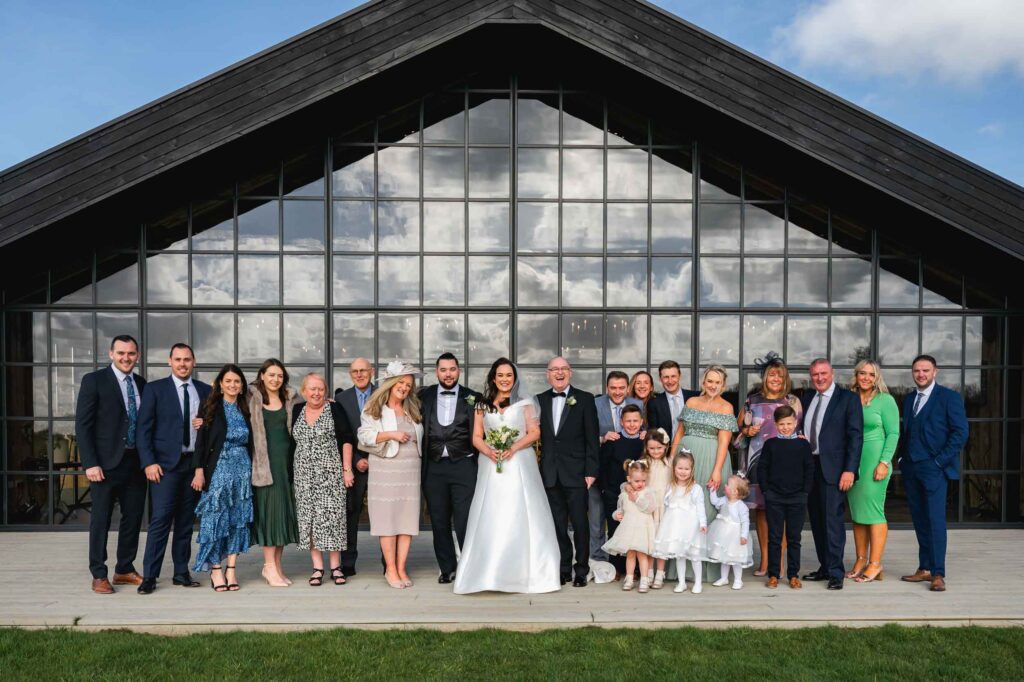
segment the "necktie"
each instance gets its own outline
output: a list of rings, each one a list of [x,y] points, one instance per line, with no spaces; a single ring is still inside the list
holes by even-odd
[[[562,397],[562,398],[566,397],[566,393],[564,392],[555,392],[554,394],[553,392],[553,397]]]
[[[914,403],[913,408],[913,412],[915,416],[918,414],[924,394],[923,392],[918,391]]]
[[[357,400],[360,412],[362,412],[365,406],[365,402],[368,396],[368,394],[358,391],[357,392]]]
[[[190,404],[190,398],[188,388],[188,383],[182,384],[183,392],[183,419],[182,446],[187,450],[191,444],[191,427]]]
[[[619,430],[621,423],[621,416],[623,407],[620,405],[616,405],[614,411],[614,425],[615,430]]]
[[[810,445],[813,453],[818,450],[817,437],[818,439],[818,430],[817,417],[821,406],[824,401],[824,394],[818,392],[817,396],[817,400],[809,416],[810,422],[809,432],[808,436]]]
[[[456,392],[452,391],[443,391],[442,390],[441,395],[447,395],[454,396]]]
[[[125,378],[127,390],[128,403],[127,408],[128,419],[129,423],[127,432],[126,445],[127,448],[135,448],[136,444],[136,433],[137,411],[136,396],[133,382],[131,376]]]

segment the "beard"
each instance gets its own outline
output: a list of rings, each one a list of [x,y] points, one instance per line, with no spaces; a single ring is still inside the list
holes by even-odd
[[[439,378],[438,381],[441,386],[446,390],[450,390],[457,385],[458,381],[458,377],[447,379],[443,380]]]

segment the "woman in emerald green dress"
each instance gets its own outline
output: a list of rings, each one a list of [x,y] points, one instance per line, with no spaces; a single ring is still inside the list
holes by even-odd
[[[887,539],[887,523],[884,511],[886,492],[892,469],[891,463],[899,441],[900,417],[896,401],[889,393],[878,364],[869,360],[862,360],[855,367],[852,388],[859,396],[863,407],[864,433],[861,460],[857,479],[847,495],[852,519],[856,551],[856,563],[847,576],[861,582],[869,582],[883,577],[882,557]]]
[[[264,560],[262,575],[269,585],[276,587],[286,587],[292,583],[284,573],[281,562],[284,546],[298,542],[297,522],[290,474],[292,445],[291,432],[292,408],[296,397],[288,387],[288,374],[281,361],[269,358],[263,364],[249,390],[249,405],[252,423],[254,446],[252,466],[252,483],[254,491],[254,521],[252,527],[252,542],[263,546]]]

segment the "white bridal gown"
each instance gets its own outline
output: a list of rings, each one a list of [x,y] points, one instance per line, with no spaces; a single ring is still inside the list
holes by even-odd
[[[485,591],[536,593],[558,591],[560,587],[560,554],[552,516],[535,455],[532,447],[517,452],[503,463],[503,471],[498,474],[494,461],[479,455],[477,483],[469,515],[465,544],[460,557],[454,588],[456,595]],[[484,414],[484,427],[486,432],[505,425],[525,433],[527,419],[534,420],[534,402],[523,400],[508,407],[504,413],[488,412]]]

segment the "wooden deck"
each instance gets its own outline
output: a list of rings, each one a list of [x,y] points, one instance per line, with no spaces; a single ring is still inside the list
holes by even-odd
[[[847,583],[843,592],[828,592],[822,583],[808,583],[798,592],[783,586],[772,592],[746,570],[744,590],[705,586],[704,594],[673,594],[670,583],[662,591],[623,593],[617,583],[574,588],[568,586],[550,595],[489,594],[453,596],[450,585],[438,585],[429,532],[415,538],[410,565],[415,587],[402,591],[390,589],[375,570],[374,540],[364,533],[359,544],[366,548],[359,572],[346,586],[307,587],[308,555],[292,548],[285,552],[285,565],[296,584],[287,589],[271,588],[258,577],[262,561],[258,548],[239,559],[241,590],[235,593],[215,593],[207,587],[188,589],[171,586],[169,564],[156,592],[143,598],[131,587],[120,587],[116,595],[94,595],[90,590],[85,533],[1,533],[0,543],[0,626],[100,629],[123,628],[140,631],[172,633],[230,629],[283,630],[331,627],[460,629],[494,627],[522,630],[584,626],[617,627],[727,626],[792,627],[831,624],[854,627],[893,623],[929,625],[1024,625],[1024,582],[1014,548],[1024,543],[1024,530],[959,530],[950,532],[948,592],[934,595],[923,586],[899,582],[898,576],[916,569],[916,543],[912,531],[893,531],[887,552],[885,581],[868,584]],[[813,541],[805,532],[805,568],[814,568]],[[852,537],[846,547],[852,560]]]

